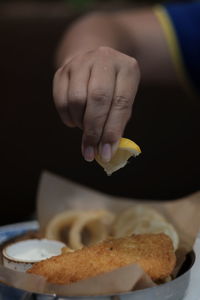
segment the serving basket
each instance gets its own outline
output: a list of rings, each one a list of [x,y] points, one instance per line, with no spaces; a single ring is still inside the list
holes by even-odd
[[[83,300],[89,300],[93,299],[100,300],[184,300],[196,300],[200,299],[200,298],[187,298],[188,291],[188,287],[190,282],[191,273],[193,269],[195,260],[195,252],[193,251],[188,254],[184,264],[179,272],[177,278],[169,282],[154,287],[121,294],[113,295],[98,296],[76,297],[67,297],[56,295],[42,294],[34,293],[27,291],[18,289],[7,285],[2,282],[0,277],[0,300],[62,300],[66,299]],[[10,239],[21,235],[31,230],[38,230],[38,223],[34,221],[35,222],[20,223],[12,225],[6,226],[0,228],[0,244],[4,243]]]

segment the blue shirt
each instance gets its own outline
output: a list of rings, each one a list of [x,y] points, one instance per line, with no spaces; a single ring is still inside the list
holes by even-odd
[[[200,95],[200,1],[195,1],[191,2],[180,3],[170,4],[166,4],[157,8],[157,11],[164,29],[168,31],[168,39],[174,41],[169,41],[171,49],[175,60],[177,68],[180,67],[180,72],[185,72],[186,73],[181,75],[182,79],[184,76],[189,81],[189,85],[193,87]],[[171,29],[169,33],[169,25]],[[171,45],[173,44],[177,43],[177,45]],[[172,35],[174,36],[172,39]]]

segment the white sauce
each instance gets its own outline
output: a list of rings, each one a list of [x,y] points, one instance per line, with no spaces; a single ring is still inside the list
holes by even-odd
[[[50,252],[46,249],[43,249],[39,247],[34,247],[36,248],[25,250],[27,249],[25,249],[19,253],[18,253],[13,256],[15,259],[22,260],[30,260],[28,261],[35,260],[41,260],[46,259],[52,256],[53,255],[57,255]]]
[[[13,260],[24,262],[34,262],[39,261],[61,254],[61,249],[65,246],[67,246],[63,243],[58,241],[49,240],[45,239],[40,240],[38,239],[31,239],[33,240],[20,241],[22,242],[15,243],[5,248],[3,252],[4,256],[8,259]]]

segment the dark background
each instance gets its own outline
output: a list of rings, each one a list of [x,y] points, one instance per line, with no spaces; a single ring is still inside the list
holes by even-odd
[[[0,225],[29,219],[33,215],[35,208],[35,200],[38,182],[42,170],[46,169],[76,181],[111,194],[144,199],[175,199],[199,189],[200,167],[200,143],[199,134],[200,126],[199,117],[200,111],[199,102],[188,98],[183,91],[177,88],[140,87],[134,107],[134,118],[128,125],[125,136],[136,141],[142,147],[142,154],[125,168],[108,178],[103,171],[96,163],[86,163],[80,154],[81,133],[78,129],[67,129],[61,122],[54,107],[52,97],[52,80],[54,72],[53,61],[56,47],[65,29],[73,19],[86,12],[95,9],[112,8],[114,2],[116,6],[130,5],[132,1],[122,2],[114,1],[76,1],[30,1],[22,2],[0,1],[0,96],[1,100],[0,117],[0,168],[1,172],[0,191],[1,206]]]

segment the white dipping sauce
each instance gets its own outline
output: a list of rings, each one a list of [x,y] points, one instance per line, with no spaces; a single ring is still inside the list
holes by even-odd
[[[64,243],[58,241],[43,239],[32,239],[18,242],[17,242],[7,246],[3,250],[3,258],[4,266],[16,270],[23,271],[30,267],[33,263],[61,254],[62,248],[66,246]]]

